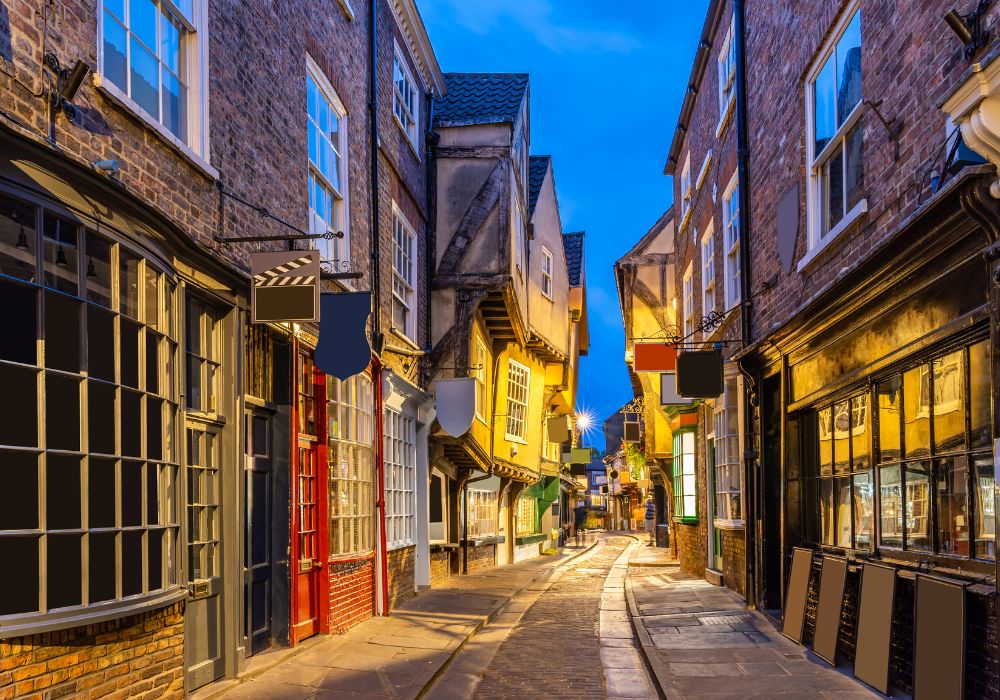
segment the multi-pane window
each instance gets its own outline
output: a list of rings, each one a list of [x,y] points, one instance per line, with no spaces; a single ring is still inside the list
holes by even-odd
[[[739,303],[741,296],[741,290],[739,248],[740,213],[739,206],[739,183],[735,176],[723,196],[723,237],[725,260],[725,302],[727,310]]]
[[[475,391],[475,407],[476,417],[485,423],[485,417],[487,413],[487,379],[489,370],[491,363],[489,352],[485,344],[481,339],[477,338],[475,344],[475,351],[474,374],[476,382]]]
[[[296,362],[297,382],[296,387],[297,403],[296,401],[297,429],[299,433],[308,436],[318,436],[316,397],[317,393],[317,383],[322,375],[317,372],[313,360],[308,354],[298,353]]]
[[[308,180],[308,194],[310,233],[323,234],[329,231],[345,233],[344,237],[331,240],[318,239],[322,259],[336,262],[342,265],[349,264],[350,252],[346,194],[348,189],[346,110],[330,84],[318,67],[310,60],[307,65],[307,124],[309,157]]]
[[[526,437],[526,428],[530,370],[525,366],[511,359],[508,368],[506,435],[507,440],[524,441]]]
[[[724,118],[735,96],[735,77],[736,69],[734,31],[734,27],[732,23],[718,55],[718,74],[720,115]]]
[[[695,328],[694,307],[693,272],[692,265],[689,265],[683,276],[682,289],[682,299],[683,327],[685,336],[691,336],[694,332]]]
[[[818,503],[820,544],[859,549],[870,549],[872,544],[873,522],[873,486],[870,449],[871,435],[871,417],[868,394],[859,394],[820,408],[817,412],[818,463],[812,474],[814,479],[813,492],[817,493]]]
[[[911,550],[985,559],[995,559],[996,524],[991,426],[990,349],[986,340],[945,354],[879,382],[875,388],[878,404],[881,544]]]
[[[715,488],[716,492],[715,509],[715,518],[725,520],[737,520],[742,518],[741,501],[741,478],[739,443],[738,384],[736,377],[726,377],[723,394],[716,403],[714,414],[715,456]]]
[[[417,141],[419,98],[419,92],[408,65],[401,53],[397,45],[394,52],[393,64],[394,84],[393,111],[396,118],[411,144],[416,145]]]
[[[815,247],[863,202],[863,130],[859,122],[862,102],[862,58],[861,13],[856,9],[846,15],[807,83],[807,158],[809,177],[809,248]]]
[[[481,490],[469,488],[467,493],[469,513],[467,538],[472,538],[492,536],[497,535],[497,517],[498,513],[497,502],[497,492],[492,490]]]
[[[372,381],[367,375],[361,374],[344,381],[327,376],[327,430],[328,448],[327,452],[329,481],[330,552],[332,556],[367,553],[374,548],[374,516],[373,407]]]
[[[188,142],[188,124],[190,77],[187,68],[191,63],[187,54],[197,49],[193,39],[195,27],[194,0],[171,2],[152,0],[103,0],[102,27],[103,48],[101,66],[102,76],[127,96],[147,114],[183,142]]]
[[[187,430],[187,468],[188,560],[188,580],[193,581],[212,578],[220,575],[219,547],[221,522],[220,517],[221,494],[218,450],[219,438],[215,432],[203,426],[191,425]]]
[[[542,279],[541,290],[543,295],[552,300],[553,294],[553,256],[551,252],[543,246],[542,251]]]
[[[392,299],[393,327],[407,337],[412,339],[416,336],[415,325],[415,303],[416,264],[415,233],[399,211],[394,206],[393,215],[393,258]]]
[[[386,538],[388,547],[393,548],[415,543],[416,539],[414,518],[415,506],[415,481],[416,465],[415,442],[415,424],[413,418],[390,408],[386,408],[384,418],[384,454],[386,514]]]
[[[186,316],[185,358],[186,378],[186,407],[193,411],[210,414],[218,413],[218,386],[221,376],[219,371],[220,365],[219,330],[221,322],[218,312],[195,298],[189,297],[187,301]],[[122,274],[125,275],[125,263],[123,259]]]
[[[692,204],[692,198],[693,192],[692,188],[690,162],[690,153],[687,154],[681,175],[681,226],[683,226]]]
[[[538,533],[540,526],[537,516],[537,499],[527,496],[522,496],[517,499],[516,508],[516,536],[525,536]]]
[[[702,287],[703,315],[707,315],[715,310],[715,271],[714,248],[714,227],[710,224],[703,237],[701,243]]]
[[[0,557],[10,574],[0,582],[0,616],[38,616],[55,610],[68,621],[91,606],[148,594],[178,584],[178,468],[175,377],[174,285],[160,270],[116,240],[57,213],[0,195],[0,304],[7,311],[0,341],[0,387],[18,405],[0,423]],[[5,625],[17,624],[18,618],[7,618]]]
[[[673,455],[672,466],[674,509],[674,516],[681,518],[693,518],[697,516],[697,504],[695,458],[695,432],[691,430],[675,431],[673,437]]]

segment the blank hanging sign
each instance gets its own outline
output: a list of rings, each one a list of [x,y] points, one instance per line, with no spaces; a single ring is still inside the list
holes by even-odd
[[[681,405],[693,405],[694,399],[682,397],[677,393],[676,382],[676,372],[672,371],[667,371],[660,374],[660,406]]]
[[[822,560],[819,595],[816,617],[813,650],[819,657],[836,667],[836,656],[847,571],[847,561],[844,557],[824,556]]]
[[[634,343],[634,371],[671,371],[676,368],[677,354],[677,346],[669,343]]]
[[[785,601],[782,626],[782,634],[797,643],[801,644],[804,632],[807,597],[812,563],[812,550],[800,548],[793,548],[791,571]]]
[[[965,624],[965,583],[918,573],[916,577],[916,591],[914,633],[914,700],[960,700],[964,694]]]
[[[717,350],[688,350],[677,356],[677,393],[681,396],[687,398],[715,398],[723,393],[723,360],[721,352]]]
[[[857,617],[857,636],[854,666],[854,676],[883,694],[888,694],[891,635],[896,585],[896,571],[894,567],[867,561],[863,566],[860,599]]]

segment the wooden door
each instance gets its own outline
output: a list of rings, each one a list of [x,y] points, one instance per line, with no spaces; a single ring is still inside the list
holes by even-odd
[[[292,637],[294,643],[317,633],[320,629],[322,559],[320,555],[318,498],[319,486],[317,475],[317,450],[313,444],[299,442],[296,464],[296,474],[293,487],[296,527],[292,566],[292,574],[295,580],[293,588],[292,615],[293,622]]]
[[[245,441],[246,449],[244,474],[246,499],[245,506],[244,601],[244,646],[248,656],[271,646],[272,638],[272,532],[270,515],[272,508],[272,466],[271,416],[261,411],[247,411],[245,415]]]

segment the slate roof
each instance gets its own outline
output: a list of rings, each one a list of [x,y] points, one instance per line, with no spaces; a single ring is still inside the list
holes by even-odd
[[[576,232],[568,232],[563,234],[563,245],[566,258],[570,286],[579,286],[581,282],[584,248],[584,238],[585,232],[580,231]]]
[[[445,73],[446,94],[435,100],[434,113],[435,126],[458,126],[476,124],[515,123],[528,89],[529,75],[524,73],[509,74],[493,73]]]
[[[529,209],[529,217],[533,215],[538,197],[551,161],[551,156],[543,155],[545,156],[530,156],[528,168],[528,187]]]

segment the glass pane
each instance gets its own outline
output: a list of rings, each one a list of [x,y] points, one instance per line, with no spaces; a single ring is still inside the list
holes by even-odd
[[[0,308],[4,308],[4,332],[0,334],[0,359],[32,365],[37,365],[37,292],[26,285],[17,283],[0,277]]]
[[[161,120],[164,126],[168,129],[183,142],[187,141],[186,126],[186,87],[175,74],[163,67],[162,72],[162,113]]]
[[[837,109],[837,122],[838,128],[846,120],[862,97],[861,29],[860,24],[861,12],[856,12],[850,23],[838,42],[836,48],[836,57],[838,62]]]
[[[851,433],[850,418],[850,403],[846,401],[834,405],[833,409],[834,417],[834,473],[840,474],[849,472],[850,467],[849,438]]]
[[[123,385],[135,388],[139,388],[139,333],[140,325],[123,317],[120,317],[120,359],[121,381]]]
[[[175,74],[180,74],[181,29],[174,19],[166,14],[160,14],[160,30],[159,57],[162,63]]]
[[[114,315],[105,310],[88,304],[87,311],[88,374],[92,377],[112,382],[116,379],[115,372]]]
[[[82,601],[82,585],[81,546],[82,537],[78,535],[50,535],[47,539],[47,595],[46,608],[51,609],[79,605]]]
[[[994,465],[991,457],[976,458],[974,462],[975,472],[974,476],[976,487],[976,548],[975,553],[976,557],[986,559],[994,559],[996,555],[996,503],[994,473]]]
[[[0,542],[0,560],[9,571],[23,572],[23,575],[0,577],[0,615],[33,612],[39,610],[39,542],[37,537],[1,537]]]
[[[833,545],[835,541],[835,535],[833,493],[833,479],[821,479],[819,487],[820,504],[821,544]]]
[[[114,599],[116,595],[117,572],[115,546],[115,535],[111,533],[92,534],[88,535],[89,545],[89,599],[91,603]]]
[[[162,546],[163,540],[163,531],[159,530],[152,530],[147,533],[147,539],[148,555],[147,559],[148,565],[148,591],[154,591],[163,587],[163,550]]]
[[[97,459],[91,458],[89,462],[88,483],[88,501],[89,527],[94,528],[115,527],[116,523],[115,513],[116,497],[115,463],[111,460]]]
[[[46,529],[52,530],[81,528],[81,465],[80,458],[50,454],[46,458]]]
[[[931,550],[933,545],[929,529],[930,476],[927,462],[914,462],[906,465],[906,549]]]
[[[819,472],[822,475],[831,475],[833,468],[833,416],[832,409],[828,407],[818,411]]]
[[[87,230],[86,237],[86,248],[87,260],[85,277],[86,275],[87,300],[110,308],[112,296],[111,261],[111,244],[107,239]]]
[[[853,480],[854,530],[854,547],[860,549],[871,549],[873,526],[873,488],[871,471],[854,475]]]
[[[823,231],[824,234],[835,227],[842,219],[844,215],[844,155],[843,148],[838,145],[835,150],[833,155],[823,166],[823,180],[825,191],[825,197],[824,204],[826,213]]]
[[[972,448],[990,446],[992,437],[991,408],[991,385],[990,350],[987,340],[972,345],[969,349],[970,391],[970,423],[971,427],[970,440]]]
[[[34,282],[36,278],[36,208],[4,197],[0,197],[0,274]]]
[[[46,213],[43,228],[43,269],[45,286],[73,295],[78,294],[78,235],[77,226],[74,222]]]
[[[966,410],[964,384],[965,378],[963,352],[959,350],[933,361],[934,423],[934,444],[936,452],[948,451],[964,447]]]
[[[153,332],[147,330],[145,334],[146,357],[145,358],[145,390],[150,393],[156,394],[160,394],[159,377],[160,367],[159,354],[160,336]]]
[[[819,154],[831,139],[836,130],[835,121],[835,61],[830,57],[818,75],[814,84],[814,108],[815,118],[814,129],[815,133],[814,154]]]
[[[103,76],[123,91],[127,91],[127,30],[115,20],[109,12],[104,12],[103,35],[104,52],[103,59]],[[107,1],[104,6],[109,7]]]
[[[201,338],[201,319],[203,308],[195,302],[189,301],[187,306],[186,321],[186,348],[188,352],[199,355],[203,354]]]
[[[46,440],[48,448],[77,451],[80,447],[80,381],[55,374],[45,374],[45,392]]]
[[[142,491],[142,463],[130,461],[123,461],[121,467],[121,501],[120,505],[122,518],[121,525],[125,527],[142,525],[142,506],[143,502]]]
[[[162,524],[160,517],[160,504],[159,495],[161,478],[159,466],[152,464],[147,464],[145,475],[145,485],[146,513],[145,524],[150,525]]]
[[[131,31],[148,47],[155,50],[157,43],[157,21],[159,14],[155,3],[151,0],[129,0],[129,23]]]
[[[46,367],[79,373],[81,366],[81,327],[80,319],[81,303],[69,297],[48,291],[45,295],[45,337],[44,350]]]
[[[0,364],[0,385],[8,396],[18,396],[18,411],[5,411],[4,418],[0,423],[0,445],[27,446],[38,446],[37,423],[37,371],[4,364]]]
[[[971,555],[969,507],[967,484],[968,474],[968,461],[966,455],[937,460],[937,519],[939,552],[967,557]]]
[[[115,386],[92,380],[88,382],[88,426],[89,452],[103,454],[115,454]]]
[[[139,258],[131,253],[119,248],[119,254],[120,270],[119,274],[120,296],[120,312],[134,318],[138,318],[138,286]]]
[[[852,543],[852,538],[851,534],[852,526],[851,495],[851,477],[834,479],[836,506],[837,547],[850,547]]]
[[[900,459],[900,425],[901,403],[900,381],[899,377],[895,377],[878,384],[876,392],[878,401],[879,419],[879,462],[896,461]]]
[[[128,596],[142,593],[143,585],[142,575],[143,567],[143,548],[142,544],[143,531],[127,531],[122,533],[122,596]]]
[[[845,140],[846,172],[846,211],[851,211],[864,197],[863,133],[860,121],[846,133]]]
[[[146,457],[150,459],[154,459],[158,460],[163,458],[162,415],[163,400],[146,397],[146,435],[147,445]]]
[[[929,368],[925,365],[908,370],[903,376],[904,392],[904,434],[906,454],[906,458],[923,457],[929,455],[930,445],[930,429],[929,425],[930,407],[930,383]]]
[[[881,540],[883,545],[902,546],[903,540],[903,511],[901,471],[900,466],[882,467],[880,474]]]
[[[851,399],[851,426],[852,472],[867,470],[870,465],[870,433],[869,429],[870,423],[868,408],[868,395],[861,395]]]
[[[160,274],[147,263],[144,273],[145,285],[144,291],[145,297],[144,303],[145,311],[143,319],[146,325],[152,328],[158,328],[159,324],[159,298]]]
[[[121,394],[121,450],[123,455],[137,457],[141,456],[141,393],[122,389]]]
[[[17,452],[0,453],[0,482],[3,486],[0,490],[0,530],[38,529],[39,525],[39,516],[38,459],[36,455]]]

